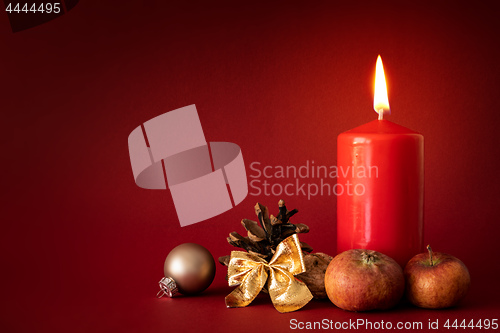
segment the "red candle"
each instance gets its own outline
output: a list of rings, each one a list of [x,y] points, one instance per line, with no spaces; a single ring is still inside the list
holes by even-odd
[[[338,193],[337,202],[337,253],[350,249],[361,248],[379,251],[391,257],[404,267],[408,260],[423,249],[423,198],[424,178],[423,135],[382,118],[390,112],[384,75],[380,55],[377,64],[375,87],[374,110],[380,114],[378,119],[338,135],[337,163],[338,167],[338,188],[344,188],[343,192]]]

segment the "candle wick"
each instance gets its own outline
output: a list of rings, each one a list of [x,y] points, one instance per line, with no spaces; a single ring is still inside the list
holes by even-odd
[[[383,111],[385,110],[381,109],[378,111],[378,116],[379,114],[378,119],[379,120],[383,120]]]

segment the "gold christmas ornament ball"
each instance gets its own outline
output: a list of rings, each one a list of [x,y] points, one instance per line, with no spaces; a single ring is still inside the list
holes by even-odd
[[[212,255],[206,248],[198,244],[192,243],[184,243],[174,248],[167,256],[164,265],[164,271],[165,277],[173,280],[179,292],[185,295],[190,295],[202,292],[210,286],[215,276],[215,263]]]

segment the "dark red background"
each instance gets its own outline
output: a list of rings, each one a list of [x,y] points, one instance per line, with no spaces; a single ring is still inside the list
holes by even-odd
[[[494,2],[378,2],[348,1],[216,2],[209,5],[139,1],[117,2],[109,1],[81,1],[72,11],[48,23],[13,34],[5,14],[0,14],[2,78],[1,117],[2,230],[0,236],[2,275],[0,329],[5,332],[200,331],[287,331],[291,317],[304,321],[327,319],[338,321],[361,318],[377,321],[419,321],[499,318],[498,257],[499,227],[498,135],[500,100],[499,11]],[[224,296],[231,291],[224,279],[226,269],[218,264],[214,284],[201,296],[155,299],[164,259],[171,249],[182,242],[196,242],[208,248],[215,258],[231,253],[225,238],[230,231],[244,232],[239,220],[254,217],[253,206],[259,200],[276,213],[278,197],[249,196],[233,210],[198,224],[180,228],[169,191],[142,190],[135,185],[128,157],[127,136],[136,126],[162,113],[195,103],[208,140],[236,142],[242,149],[247,168],[254,160],[267,165],[303,165],[307,159],[323,166],[336,164],[336,135],[376,118],[372,108],[372,82],[377,54],[383,56],[393,114],[388,119],[422,133],[425,138],[425,239],[435,250],[455,254],[469,267],[472,278],[471,292],[459,308],[440,311],[421,310],[404,304],[392,311],[369,313],[347,313],[326,302],[313,301],[297,313],[279,314],[264,294],[246,309],[225,309]],[[336,199],[330,196],[285,197],[289,207],[301,210],[295,221],[310,225],[311,233],[300,237],[317,251],[336,254]]]

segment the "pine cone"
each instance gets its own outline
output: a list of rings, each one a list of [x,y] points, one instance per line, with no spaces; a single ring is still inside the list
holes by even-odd
[[[305,233],[309,232],[309,227],[304,224],[293,224],[288,220],[299,211],[296,209],[288,211],[283,200],[279,200],[279,212],[277,217],[269,216],[268,208],[259,203],[255,204],[255,211],[259,221],[260,222],[244,219],[240,222],[247,231],[247,236],[245,237],[235,232],[231,232],[227,240],[229,244],[243,249],[264,259],[269,262],[274,254],[279,243],[286,238],[296,233]],[[304,253],[304,263],[307,271],[296,276],[300,280],[306,284],[316,300],[317,299],[327,298],[324,282],[325,271],[332,258],[328,255],[323,253],[310,254],[312,247],[301,241],[301,248]],[[230,255],[219,257],[219,262],[225,266],[229,266]]]
[[[245,237],[235,232],[231,232],[227,240],[232,246],[239,247],[268,261],[272,258],[279,243],[286,238],[296,233],[305,233],[309,232],[309,227],[304,224],[294,224],[290,223],[289,219],[299,211],[295,209],[288,211],[283,200],[280,200],[278,204],[279,208],[279,212],[277,216],[269,215],[268,208],[258,202],[255,206],[255,212],[258,217],[259,223],[248,219],[244,219],[240,222],[247,231],[247,236]],[[312,252],[312,247],[306,243],[301,242],[301,247],[302,251],[308,253]],[[219,258],[220,263],[227,266],[229,263],[230,256],[224,256]]]

